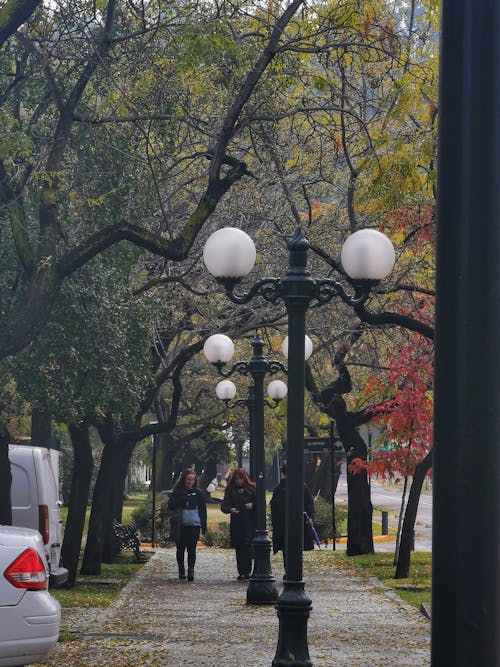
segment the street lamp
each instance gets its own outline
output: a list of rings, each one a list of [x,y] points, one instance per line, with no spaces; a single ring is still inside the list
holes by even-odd
[[[231,404],[231,400],[235,398],[236,394],[236,387],[232,381],[224,380],[217,384],[216,389],[216,393],[217,397],[225,402],[228,407],[232,408],[241,405],[248,406],[248,398],[242,399],[237,399]],[[267,393],[270,399],[276,402],[273,404],[266,400],[264,402],[269,407],[274,408],[286,397],[288,389],[286,384],[280,380],[274,380],[269,383],[267,390]]]
[[[263,278],[253,285],[247,293],[241,294],[234,293],[235,286],[252,269],[256,252],[250,237],[240,230],[224,228],[209,236],[203,254],[206,267],[224,287],[228,299],[239,304],[246,303],[258,294],[271,303],[283,299],[288,313],[288,387],[287,434],[286,541],[286,559],[284,588],[276,605],[279,622],[278,644],[273,667],[312,667],[307,644],[307,622],[311,608],[311,601],[306,595],[303,579],[303,485],[305,352],[304,348],[305,326],[305,314],[312,301],[322,306],[336,296],[352,307],[367,301],[371,288],[391,272],[395,259],[395,251],[389,239],[378,231],[366,229],[355,232],[344,244],[341,257],[342,265],[354,288],[354,295],[350,296],[339,282],[332,279],[313,280],[307,267],[308,241],[298,228],[289,244],[289,265],[284,278]]]
[[[249,419],[250,464],[250,477],[253,481],[255,477],[255,456],[254,429],[253,425],[254,421],[254,416],[255,396],[253,382],[248,387],[248,394],[246,398],[241,398],[233,400],[236,394],[236,386],[230,380],[222,380],[216,387],[216,394],[218,398],[224,401],[229,408],[240,406],[248,407]],[[276,408],[281,400],[285,399],[287,392],[287,386],[282,380],[274,380],[269,383],[267,393],[272,403],[265,399],[265,404],[272,409]],[[238,452],[238,467],[242,467],[241,446]]]
[[[155,433],[151,435],[152,447],[152,463],[151,478],[152,506],[152,520],[151,543],[153,550],[155,546],[156,536],[156,494],[157,456],[158,434]],[[149,425],[157,425],[159,421],[150,421]]]
[[[253,461],[256,490],[256,527],[252,543],[254,554],[254,568],[249,580],[247,599],[247,604],[275,604],[277,596],[277,591],[270,564],[271,541],[267,533],[266,522],[264,424],[264,376],[287,371],[279,361],[267,361],[263,353],[264,342],[260,334],[257,334],[252,342],[253,354],[249,362],[236,362],[227,373],[223,369],[224,364],[231,359],[234,346],[229,338],[219,333],[207,339],[204,349],[207,359],[217,367],[221,375],[228,377],[237,372],[243,375],[250,375],[253,381],[248,399],[239,399],[236,404],[247,405],[249,409],[250,425],[251,457]],[[234,384],[226,380],[217,385],[217,395],[228,402],[234,398],[236,391]],[[275,397],[283,394],[282,386],[275,384],[271,392]]]
[[[308,360],[312,353],[313,349],[313,345],[311,340],[306,334],[305,338],[304,353],[304,361]],[[283,340],[282,347],[282,352],[284,356],[288,359],[288,336]]]
[[[235,407],[239,405],[248,407],[250,455],[250,476],[252,480],[255,478],[255,467],[254,420],[254,413],[255,395],[253,382],[249,384],[247,398],[243,399],[238,399],[231,404],[231,400],[236,396],[236,386],[229,380],[223,380],[216,385],[216,393],[217,397],[225,402],[228,407]],[[242,467],[242,453],[240,458],[238,454],[238,467]],[[217,362],[212,362],[216,364]]]

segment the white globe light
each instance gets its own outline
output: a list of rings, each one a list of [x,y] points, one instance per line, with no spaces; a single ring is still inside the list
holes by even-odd
[[[342,248],[341,255],[341,263],[348,276],[353,279],[376,280],[382,280],[392,271],[395,261],[395,251],[392,243],[387,236],[376,230],[370,229],[364,229],[356,232],[347,238]]]
[[[208,361],[212,363],[222,362],[225,363],[231,359],[234,353],[234,345],[232,340],[227,336],[223,334],[214,334],[207,339],[204,345],[204,353]]]
[[[213,233],[208,239],[204,246],[203,257],[206,268],[214,277],[229,278],[240,278],[248,274],[253,268],[256,257],[255,245],[252,240],[246,233],[239,229],[231,227],[225,227]]]
[[[278,380],[274,380],[269,383],[267,388],[267,392],[269,397],[274,400],[281,400],[285,398],[287,394],[287,386],[284,381]]]
[[[313,350],[313,345],[311,339],[305,334],[304,349],[304,360],[307,361],[311,355]],[[282,344],[282,351],[284,356],[288,359],[288,335],[284,340]]]
[[[219,399],[224,400],[229,400],[233,399],[236,394],[236,387],[234,383],[228,380],[224,380],[219,382],[216,386],[216,394]]]

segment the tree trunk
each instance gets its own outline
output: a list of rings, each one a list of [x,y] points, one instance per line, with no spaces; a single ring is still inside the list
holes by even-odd
[[[404,475],[404,485],[401,500],[398,522],[397,532],[396,539],[395,552],[393,564],[396,565],[399,557],[399,553],[401,538],[402,526],[403,518],[405,511],[405,506],[406,496],[408,485],[408,475]]]
[[[158,469],[161,470],[159,481],[162,490],[169,490],[173,488],[175,473],[173,455],[173,448],[171,445],[171,441],[169,433],[159,435],[158,460]]]
[[[66,584],[66,588],[72,588],[75,583],[83,533],[93,467],[93,458],[88,425],[69,425],[69,431],[71,436],[74,454],[74,462],[67,518],[61,552],[63,564],[70,572]]]
[[[367,459],[367,449],[364,440],[358,433],[353,416],[346,411],[345,403],[341,397],[336,397],[331,405],[332,410],[330,414],[335,417],[339,435],[347,457],[348,505],[348,537],[346,554],[350,556],[374,553],[372,523],[372,517],[373,509],[371,501],[370,492],[366,470],[361,470],[354,475],[349,469],[350,463],[355,459],[359,459],[365,463]]]
[[[348,483],[348,524],[347,529],[348,535],[347,548],[346,552],[348,556],[374,553],[372,525],[372,515],[373,509],[370,496],[370,488],[368,482],[367,471],[363,470],[355,474],[348,471],[347,479]]]
[[[109,444],[105,444],[102,454],[101,462],[94,489],[88,532],[81,570],[81,574],[100,574],[103,560],[104,540],[106,534],[112,534],[113,526],[113,495],[112,491],[116,461],[116,448]]]
[[[125,440],[119,437],[118,445],[115,449],[114,471],[110,490],[111,492],[111,501],[112,513],[110,525],[110,530],[104,532],[103,539],[103,551],[102,558],[104,563],[111,563],[117,552],[112,525],[113,518],[122,523],[122,517],[124,493],[125,482],[136,441]]]
[[[200,476],[198,480],[198,485],[200,489],[208,495],[206,490],[211,481],[216,477],[217,473],[217,463],[212,461],[207,463],[203,466],[204,472]]]
[[[11,486],[12,478],[9,458],[8,457],[8,451],[10,437],[8,432],[4,425],[0,423],[0,524],[7,525],[12,525],[11,492]]]
[[[411,486],[402,529],[398,560],[395,575],[395,579],[407,578],[409,575],[411,551],[413,547],[414,537],[414,530],[419,500],[423,483],[427,472],[432,468],[432,449],[416,467]]]
[[[49,412],[33,409],[31,419],[31,445],[36,446],[50,448],[52,441],[52,416]]]
[[[322,457],[321,465],[316,469],[316,478],[315,495],[319,494],[324,499],[331,503],[334,495],[336,491],[340,474],[340,469],[337,463],[337,458],[335,455],[333,465],[335,466],[333,472],[331,468],[332,462],[331,452]]]

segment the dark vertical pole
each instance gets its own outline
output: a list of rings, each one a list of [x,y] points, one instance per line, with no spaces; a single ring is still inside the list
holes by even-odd
[[[265,470],[264,428],[264,378],[267,368],[266,360],[263,354],[264,341],[258,333],[252,343],[253,354],[249,367],[253,380],[254,407],[253,412],[253,441],[252,445],[254,452],[253,458],[255,467],[256,497],[255,533],[252,543],[254,555],[254,566],[247,591],[247,603],[263,605],[276,603],[277,591],[274,578],[271,571],[270,555],[271,551],[271,541],[267,533],[266,507]]]
[[[304,397],[305,375],[304,345],[305,337],[305,314],[311,298],[313,282],[307,269],[307,251],[309,244],[298,229],[289,245],[290,255],[290,265],[283,283],[283,292],[288,313],[288,334],[289,338],[288,359],[287,457],[286,508],[286,532],[285,539],[286,571],[283,591],[278,600],[277,607],[279,622],[279,633],[277,650],[272,665],[276,667],[312,666],[309,656],[307,637],[307,624],[312,602],[306,595],[302,578],[303,566],[304,492]]]
[[[253,383],[249,385],[248,390],[247,404],[249,416],[249,432],[250,452],[249,456],[250,460],[250,477],[252,481],[255,481],[256,470],[255,459],[255,445],[254,422],[255,393]]]
[[[330,421],[330,441],[331,463],[331,474],[332,496],[332,550],[335,551],[336,549],[336,527],[335,504],[335,491],[336,487],[335,482],[336,467],[335,446],[335,439],[333,421]]]
[[[305,310],[299,303],[299,307],[289,306],[289,334],[288,379],[290,388],[288,401],[287,420],[287,436],[288,446],[287,469],[286,500],[286,578],[290,581],[302,581],[303,553],[303,520],[304,448],[304,357],[305,317]]]
[[[156,528],[156,475],[157,443],[157,433],[152,436],[153,451],[152,464],[152,476],[151,480],[152,502],[152,528],[151,537],[152,547],[154,548],[155,544]]]
[[[263,342],[260,336],[257,336],[253,343],[254,351],[252,362],[258,361],[258,368],[252,369],[252,374],[254,389],[254,402],[253,421],[255,452],[254,456],[255,468],[256,498],[256,524],[257,530],[265,529],[266,523],[265,473],[264,427],[264,387],[265,361],[263,355]]]
[[[500,337],[500,53],[500,3],[492,0],[442,0],[442,26],[439,145],[439,219],[438,232],[434,475],[432,637],[432,665],[496,667],[500,664],[499,572],[500,482],[500,373],[497,362]],[[474,526],[474,538],[470,539],[464,531],[465,526]]]

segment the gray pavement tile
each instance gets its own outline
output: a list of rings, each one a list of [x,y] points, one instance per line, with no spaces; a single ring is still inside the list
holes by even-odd
[[[228,550],[199,548],[194,582],[179,581],[176,577],[175,553],[173,549],[160,549],[127,586],[113,606],[101,613],[79,616],[72,610],[63,611],[63,625],[77,632],[75,640],[56,646],[45,664],[60,667],[137,667],[141,666],[162,667],[270,667],[275,652],[278,633],[278,620],[273,606],[246,606],[246,584],[236,581],[235,552]],[[418,611],[387,592],[382,584],[372,578],[363,578],[335,569],[334,562],[327,565],[315,563],[313,551],[304,555],[306,590],[314,605],[308,624],[308,645],[314,667],[416,667],[430,665],[430,624]],[[280,591],[283,573],[281,557],[272,558],[273,571]]]

